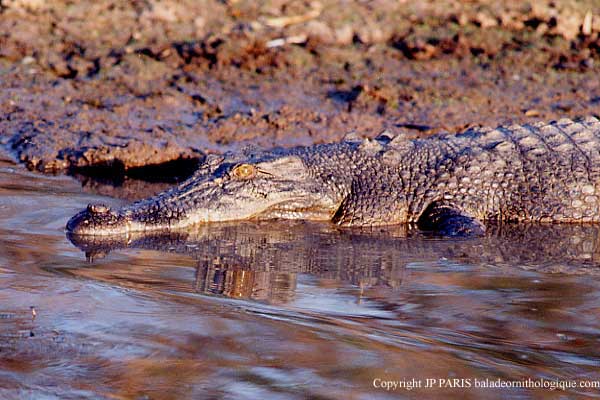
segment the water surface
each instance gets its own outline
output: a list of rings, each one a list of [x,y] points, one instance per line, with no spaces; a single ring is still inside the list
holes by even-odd
[[[454,240],[429,237],[400,228],[364,230],[340,230],[330,225],[297,222],[241,223],[210,225],[172,234],[87,241],[66,238],[63,228],[69,217],[92,200],[118,205],[123,201],[85,192],[73,178],[41,176],[4,161],[0,168],[0,398],[53,398],[162,399],[201,398],[269,399],[334,398],[368,399],[443,397],[454,398],[565,398],[599,396],[600,390],[580,387],[563,390],[512,388],[499,389],[475,387],[476,381],[503,381],[600,382],[600,267],[600,228],[593,226],[507,226],[495,229],[485,238]],[[425,386],[427,379],[459,379],[458,387],[405,387],[411,382]],[[399,382],[395,391],[380,388],[385,381]]]

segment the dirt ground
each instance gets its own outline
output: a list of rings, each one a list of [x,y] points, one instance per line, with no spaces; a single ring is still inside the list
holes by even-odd
[[[309,144],[336,140],[351,130],[371,137],[384,129],[423,135],[444,130],[459,131],[474,125],[490,125],[600,114],[600,4],[597,0],[467,1],[417,1],[403,0],[343,1],[147,0],[117,1],[1,0],[0,5],[0,142],[30,168],[48,172],[92,173],[109,170],[149,178],[159,173],[144,168],[149,165],[188,170],[208,152],[221,152],[249,144],[264,146]]]

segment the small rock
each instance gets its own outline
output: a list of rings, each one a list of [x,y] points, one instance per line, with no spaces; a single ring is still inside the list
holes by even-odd
[[[67,76],[71,74],[71,70],[70,70],[68,65],[64,58],[58,54],[51,52],[47,58],[47,62],[49,66],[57,75],[62,77]]]
[[[581,29],[582,34],[586,36],[587,36],[591,35],[592,31],[592,29],[593,15],[591,11],[588,11],[585,15],[583,21]]]
[[[320,21],[315,20],[309,21],[306,25],[306,32],[309,38],[314,39],[319,42],[327,44],[334,44],[336,41],[336,35],[332,29],[328,25]]]
[[[359,40],[363,43],[368,44],[377,43],[381,42],[385,40],[385,35],[379,27],[374,24],[365,24],[357,29],[356,33]]]
[[[346,25],[342,27],[335,30],[336,42],[341,45],[346,45],[351,44],[353,40],[354,32],[353,28],[349,25]]]
[[[580,17],[574,14],[561,13],[557,17],[557,24],[554,30],[568,40],[572,40],[576,38],[580,30]]]
[[[537,34],[541,36],[547,33],[549,29],[548,25],[545,23],[540,23],[537,27],[535,31],[536,33]]]
[[[457,21],[460,26],[464,26],[468,24],[469,20],[468,16],[464,13],[462,13],[458,16]]]
[[[196,32],[195,32],[198,37],[200,37],[204,35],[206,30],[206,20],[202,16],[198,16],[193,20],[193,24]]]
[[[44,9],[49,6],[45,0],[12,0],[14,1],[9,1],[4,4],[6,2],[2,2],[2,6],[9,8],[22,9],[30,11],[40,11]]]
[[[487,28],[497,26],[499,21],[495,20],[497,19],[485,13],[481,12],[478,13],[477,13],[474,20],[477,23],[483,28]]]
[[[34,57],[30,56],[25,56],[21,61],[22,64],[24,65],[28,65],[34,63],[36,61]]]
[[[518,30],[522,30],[526,27],[523,21],[519,19],[519,16],[513,13],[509,12],[501,12],[500,17],[501,25],[509,29]]]

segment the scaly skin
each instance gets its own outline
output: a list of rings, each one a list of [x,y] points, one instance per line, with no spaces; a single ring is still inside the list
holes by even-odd
[[[538,123],[495,128],[476,128],[457,135],[441,134],[424,139],[410,140],[383,135],[378,138],[287,149],[238,153],[213,156],[187,181],[169,191],[114,211],[102,205],[91,205],[68,221],[67,230],[76,234],[105,235],[140,231],[180,229],[194,224],[217,221],[282,218],[328,220],[343,226],[366,226],[413,223],[429,229],[439,229],[453,233],[474,232],[487,221],[529,221],[567,223],[600,221],[600,121],[592,116],[575,122],[567,119],[546,124]]]

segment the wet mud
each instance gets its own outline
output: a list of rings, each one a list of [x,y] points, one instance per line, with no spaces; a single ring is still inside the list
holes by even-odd
[[[207,152],[220,152],[248,145],[287,146],[335,141],[351,130],[370,137],[385,129],[419,135],[440,131],[460,131],[470,126],[596,115],[600,113],[600,6],[595,1],[461,2],[416,2],[408,1],[338,2],[158,1],[121,3],[108,1],[74,3],[61,1],[11,0],[0,7],[0,141],[30,168],[45,171],[83,171],[88,175],[100,174],[90,167],[107,167],[112,175],[126,175],[130,169],[173,162],[199,162]]]

